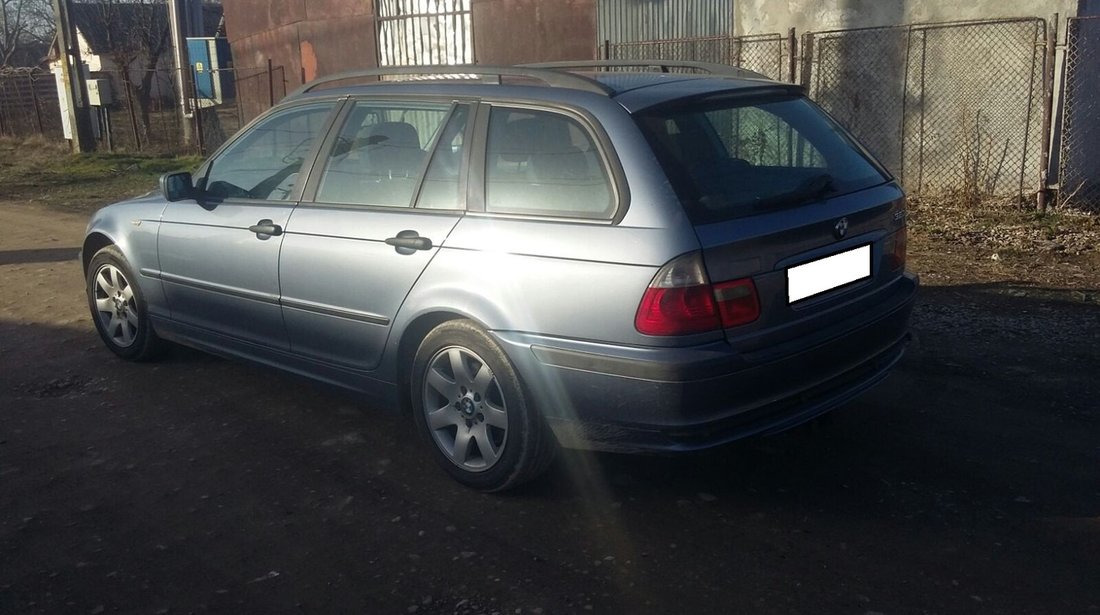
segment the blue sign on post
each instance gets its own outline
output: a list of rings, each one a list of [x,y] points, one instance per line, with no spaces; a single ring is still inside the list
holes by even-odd
[[[197,105],[201,107],[219,104],[233,97],[235,81],[232,69],[232,58],[228,42],[225,38],[193,37],[186,40],[191,68],[197,94]]]

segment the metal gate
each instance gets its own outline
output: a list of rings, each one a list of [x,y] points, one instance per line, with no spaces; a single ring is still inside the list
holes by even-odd
[[[1062,112],[1063,122],[1059,176],[1061,204],[1100,212],[1100,63],[1096,62],[1100,54],[1100,16],[1068,19],[1065,52],[1065,74]]]
[[[470,64],[475,62],[471,10],[472,0],[376,0],[376,13],[378,21],[379,66],[443,65]]]
[[[1006,19],[818,32],[804,35],[803,82],[812,97],[859,137],[900,179],[910,193],[949,193],[974,203],[993,197],[1022,195],[1038,185],[1043,128],[1042,91],[1047,29],[1043,19]]]
[[[725,37],[732,34],[733,0],[663,0],[656,2],[649,0],[597,0],[597,41],[607,41],[613,44],[637,42]]]

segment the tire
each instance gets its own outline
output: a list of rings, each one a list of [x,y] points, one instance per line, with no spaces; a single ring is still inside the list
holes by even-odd
[[[430,332],[421,343],[413,361],[411,389],[412,410],[417,427],[437,462],[458,482],[480,491],[497,492],[518,486],[542,475],[553,460],[557,446],[549,429],[534,409],[514,368],[498,345],[478,325],[466,320],[444,322]]]
[[[110,245],[99,250],[90,261],[86,281],[86,287],[89,309],[97,331],[107,347],[121,358],[132,361],[144,361],[152,359],[161,354],[166,345],[155,333],[148,316],[147,304],[132,269],[117,246]]]

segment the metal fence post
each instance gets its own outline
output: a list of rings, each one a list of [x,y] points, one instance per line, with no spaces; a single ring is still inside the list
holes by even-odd
[[[271,58],[267,58],[267,68],[269,103],[268,109],[274,107],[274,96],[275,98],[274,89],[273,62]]]
[[[200,156],[205,156],[205,138],[202,119],[203,109],[199,100],[199,93],[197,80],[193,74],[189,74],[191,82],[191,90],[193,97],[192,113],[194,118],[195,126],[195,140]]]
[[[789,51],[788,59],[789,61],[789,83],[797,83],[798,48],[798,38],[796,32],[796,28],[793,27],[789,29],[788,41]]]
[[[33,76],[29,76],[33,106],[34,107],[37,130],[39,135],[44,136],[44,129],[37,89],[37,83]]]
[[[1046,213],[1048,205],[1049,189],[1049,172],[1054,115],[1053,110],[1056,50],[1060,15],[1056,12],[1047,31],[1043,71],[1043,92],[1044,92],[1039,184],[1037,192],[1037,207],[1040,212]]]
[[[802,86],[806,89],[807,94],[811,94],[812,65],[814,50],[814,33],[808,32],[803,35],[803,42],[801,52],[802,64],[800,77]]]

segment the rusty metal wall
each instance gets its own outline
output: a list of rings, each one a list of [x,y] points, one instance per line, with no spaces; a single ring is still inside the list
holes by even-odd
[[[484,64],[510,64],[541,61],[595,59],[596,21],[596,0],[472,0],[475,60]]]
[[[234,0],[224,3],[227,34],[237,66],[254,67],[264,73],[263,78],[245,79],[239,94],[242,119],[247,121],[270,106],[266,67],[269,59],[274,68],[276,99],[304,82],[325,74],[377,66],[376,24],[373,0]]]
[[[598,30],[596,39],[601,43],[606,40],[613,44],[646,41],[701,38],[732,35],[734,0],[598,0],[596,5]]]

